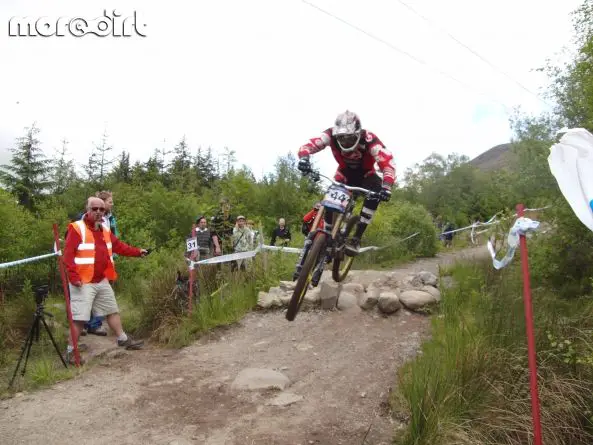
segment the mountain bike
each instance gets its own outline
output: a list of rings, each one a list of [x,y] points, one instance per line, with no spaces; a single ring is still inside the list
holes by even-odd
[[[321,176],[331,183],[326,191],[317,214],[306,239],[301,258],[297,268],[298,279],[286,313],[287,320],[293,321],[303,302],[306,293],[310,285],[314,287],[318,285],[326,264],[332,262],[332,279],[338,283],[345,279],[352,265],[354,257],[346,253],[346,244],[357,225],[360,219],[360,215],[353,215],[354,208],[358,197],[380,199],[380,193],[359,187],[347,186],[315,171],[311,171],[310,176],[317,182]],[[331,231],[317,227],[327,211],[333,213],[333,223]]]

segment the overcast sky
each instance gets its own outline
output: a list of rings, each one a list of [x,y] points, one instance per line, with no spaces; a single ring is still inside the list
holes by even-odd
[[[200,145],[235,149],[239,164],[247,164],[257,176],[272,169],[277,157],[297,150],[300,145],[332,125],[337,114],[347,108],[359,113],[364,127],[376,133],[393,153],[399,174],[434,151],[444,154],[459,152],[472,157],[510,139],[509,112],[515,105],[535,114],[547,108],[541,100],[518,85],[517,81],[536,94],[548,83],[544,75],[533,71],[569,43],[572,31],[569,13],[581,3],[577,1],[505,0],[482,2],[466,0],[401,0],[429,19],[429,24],[397,0],[310,0],[315,5],[391,44],[386,45],[320,11],[301,0],[131,1],[103,2],[4,0],[0,5],[0,53],[3,59],[0,74],[0,161],[7,161],[7,150],[34,120],[40,126],[42,145],[49,155],[65,136],[76,162],[83,163],[105,128],[116,151],[128,150],[133,160],[146,160],[155,147],[175,145],[184,134],[193,151]],[[8,20],[13,16],[49,17],[54,22],[60,17],[93,19],[115,9],[124,17],[136,14],[139,29],[146,37],[117,38],[112,36],[8,37]],[[503,75],[442,32],[442,27],[512,78]],[[328,174],[335,169],[329,152],[322,154],[316,162]]]

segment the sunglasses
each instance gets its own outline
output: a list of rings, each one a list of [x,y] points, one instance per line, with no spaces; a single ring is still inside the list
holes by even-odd
[[[97,212],[97,211],[104,212],[105,210],[105,208],[103,207],[91,207],[91,210]]]

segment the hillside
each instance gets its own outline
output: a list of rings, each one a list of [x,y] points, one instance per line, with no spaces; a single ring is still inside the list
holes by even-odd
[[[511,143],[504,143],[496,146],[486,151],[470,161],[470,164],[484,171],[489,171],[507,168],[514,163],[515,156],[511,149]]]

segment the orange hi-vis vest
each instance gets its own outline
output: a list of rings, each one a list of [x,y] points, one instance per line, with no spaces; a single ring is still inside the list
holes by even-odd
[[[95,253],[95,243],[94,234],[87,226],[83,220],[79,220],[70,224],[71,228],[77,232],[81,238],[81,242],[78,246],[74,260],[77,271],[83,284],[91,282],[94,275]],[[110,260],[105,271],[105,277],[109,280],[115,280],[117,277],[113,261],[111,234],[110,230],[102,223],[102,232],[104,240],[106,244]]]

